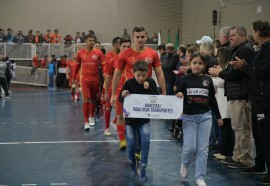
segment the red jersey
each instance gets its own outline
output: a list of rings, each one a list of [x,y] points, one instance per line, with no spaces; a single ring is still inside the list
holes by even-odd
[[[40,64],[40,68],[46,69],[47,67],[47,60],[43,59],[44,60],[41,60]]]
[[[62,68],[66,68],[67,64],[66,60],[60,60],[60,67]]]
[[[37,68],[39,67],[38,61],[38,57],[36,56],[34,56],[32,60],[34,64],[33,68],[34,67]]]
[[[126,81],[128,79],[130,79],[134,77],[134,76],[132,72],[133,68],[133,65],[136,61],[141,60],[146,61],[148,64],[148,77],[151,77],[152,75],[152,68],[161,66],[161,64],[157,53],[152,49],[148,47],[145,47],[145,50],[141,52],[137,52],[135,51],[131,48],[124,51],[119,55],[118,61],[116,65],[116,69],[121,70],[121,71],[125,70]]]
[[[71,61],[71,60],[67,62],[67,68],[69,68],[70,72],[69,74],[73,74],[76,66],[77,65],[76,61]]]
[[[80,50],[77,56],[77,65],[80,67],[81,71],[81,76],[82,80],[93,81],[100,81],[99,76],[99,64],[103,64],[104,67],[104,56],[101,50],[95,48],[90,51],[85,50],[87,49]],[[104,68],[105,67],[101,68],[104,69]],[[76,71],[75,73],[77,73]]]
[[[111,51],[107,53],[105,59],[106,64],[106,68],[105,73],[111,76],[113,76],[116,65],[117,60],[118,58],[118,54],[116,54],[112,51]]]

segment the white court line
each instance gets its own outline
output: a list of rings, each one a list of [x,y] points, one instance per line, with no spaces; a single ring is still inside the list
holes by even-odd
[[[28,144],[60,144],[77,143],[119,143],[119,141],[117,140],[100,141],[98,141],[98,140],[96,141],[48,141],[32,142],[1,142],[0,145],[11,145]],[[178,140],[149,140],[152,142],[169,142],[176,141]]]
[[[65,185],[67,184],[65,183],[51,183],[52,186]]]
[[[38,184],[22,184],[22,186],[36,186]]]

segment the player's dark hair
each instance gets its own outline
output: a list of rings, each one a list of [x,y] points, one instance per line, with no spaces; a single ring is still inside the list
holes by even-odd
[[[148,64],[144,61],[143,60],[135,62],[135,64],[133,66],[133,72],[139,71],[148,72]]]
[[[90,34],[89,34],[85,36],[86,41],[88,38],[95,38],[94,35]]]
[[[133,28],[133,32],[132,32],[134,36],[134,32],[140,32],[145,31],[145,28],[142,26],[137,26]]]
[[[124,37],[120,39],[120,45],[122,45],[122,43],[129,42],[131,45],[131,40],[125,37]]]
[[[112,45],[119,43],[117,42],[122,38],[119,37],[114,37],[112,41]]]

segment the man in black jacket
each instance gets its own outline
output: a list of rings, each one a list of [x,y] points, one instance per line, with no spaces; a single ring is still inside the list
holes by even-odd
[[[230,168],[244,168],[251,167],[253,162],[252,142],[251,121],[251,106],[249,100],[249,85],[248,77],[243,71],[236,69],[231,65],[228,65],[225,71],[213,67],[209,69],[209,73],[213,76],[217,76],[225,80],[225,94],[228,98],[231,115],[231,121],[232,127],[235,132],[235,144],[232,158],[227,160],[223,160],[222,162],[229,165]],[[232,48],[232,52],[231,61],[235,61],[237,57],[244,60],[249,64],[251,63],[251,60],[254,53],[252,46],[248,43],[246,29],[240,26],[235,26],[230,29],[230,45]]]
[[[173,71],[174,70],[176,69],[176,66],[179,59],[179,57],[174,51],[174,47],[172,43],[168,43],[166,46],[166,52],[167,52],[161,59],[162,68],[164,75],[166,83],[166,89],[167,95],[174,95],[174,91],[173,88],[175,79],[175,75]]]
[[[247,73],[249,76],[251,84],[251,98],[254,110],[257,117],[257,126],[253,132],[256,132],[259,139],[262,144],[262,149],[265,154],[265,159],[268,171],[268,173],[260,182],[260,184],[270,184],[270,121],[270,60],[270,26],[269,22],[260,20],[253,23],[253,34],[255,42],[259,43],[260,47],[259,51],[255,54],[253,60],[251,64],[247,64],[244,60],[237,58],[237,61],[230,62],[236,69],[240,69]],[[255,166],[251,169],[241,172],[248,174],[254,174],[260,171],[265,171],[264,160],[260,159],[261,163],[255,160]],[[257,151],[257,144],[255,140],[256,150]],[[258,160],[258,155],[256,157]]]

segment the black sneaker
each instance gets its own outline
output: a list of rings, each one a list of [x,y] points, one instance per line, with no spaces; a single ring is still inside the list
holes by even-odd
[[[222,160],[221,163],[223,163],[227,165],[232,165],[238,163],[236,162],[230,157],[231,158],[225,159],[227,160]]]
[[[259,168],[255,166],[252,167],[247,169],[245,169],[240,172],[241,174],[256,175],[266,174],[266,172],[265,168]]]
[[[247,169],[251,167],[249,166],[248,166],[240,162],[237,162],[237,163],[229,165],[228,167],[234,169]]]
[[[270,174],[268,173],[262,180],[261,179],[259,183],[263,185],[270,185]]]

